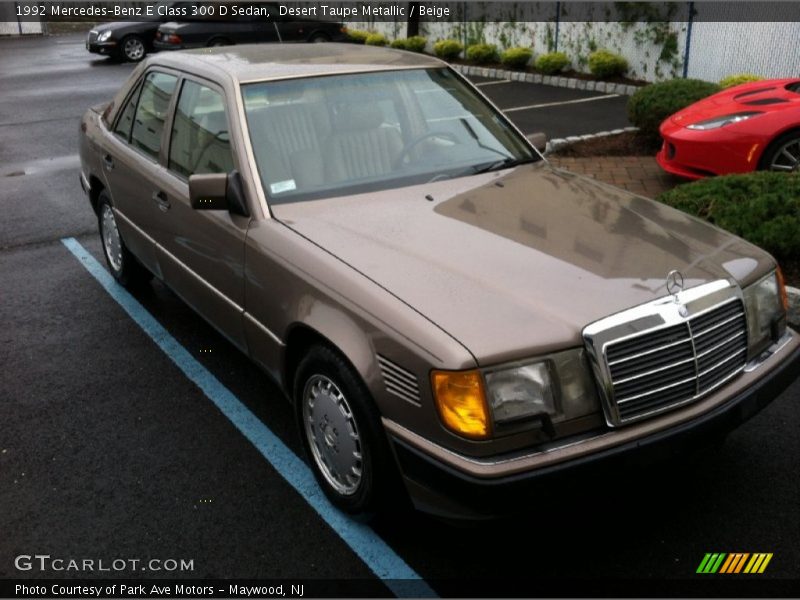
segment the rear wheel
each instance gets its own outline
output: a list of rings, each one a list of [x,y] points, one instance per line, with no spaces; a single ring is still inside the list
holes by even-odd
[[[120,49],[121,58],[126,61],[133,62],[139,62],[144,58],[147,52],[145,44],[143,39],[137,35],[127,35],[121,42],[119,47]]]
[[[226,38],[215,38],[208,42],[208,47],[216,47],[233,45],[231,41]]]
[[[329,36],[325,34],[317,33],[312,36],[309,40],[310,43],[321,43],[330,42],[331,40]]]
[[[152,278],[152,274],[138,262],[126,247],[118,229],[114,212],[107,192],[103,189],[98,198],[98,224],[105,257],[110,271],[115,280],[123,286],[130,287],[147,282]]]
[[[779,172],[796,172],[800,171],[800,131],[792,131],[781,136],[772,142],[765,152],[760,165],[761,169]]]
[[[295,405],[299,431],[315,477],[328,498],[341,509],[352,514],[373,514],[385,504],[390,486],[395,480],[389,449],[377,411],[367,389],[354,369],[337,353],[326,346],[314,346],[299,364],[294,386]]]

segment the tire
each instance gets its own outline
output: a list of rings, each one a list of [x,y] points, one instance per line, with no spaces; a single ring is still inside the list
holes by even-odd
[[[98,196],[98,225],[105,258],[109,269],[112,275],[117,282],[126,287],[133,287],[146,283],[152,278],[152,274],[138,262],[126,247],[117,227],[115,217],[109,195],[105,189]]]
[[[294,384],[294,400],[298,429],[308,461],[321,488],[332,503],[345,512],[369,518],[387,505],[390,492],[399,481],[377,410],[367,389],[356,372],[337,352],[326,346],[320,345],[311,348],[298,366]]]
[[[313,35],[308,39],[309,43],[323,43],[330,42],[331,38],[326,34],[322,33],[318,33]]]
[[[147,55],[147,48],[144,41],[140,36],[132,34],[124,37],[120,43],[119,52],[121,60],[129,62],[139,62]]]
[[[227,46],[234,45],[231,41],[225,38],[214,38],[208,42],[207,47],[216,47]]]
[[[777,138],[768,146],[763,155],[759,164],[760,170],[770,170],[778,172],[796,172],[800,171],[800,131],[796,130],[785,133]],[[792,166],[791,161],[788,155],[794,156],[795,162]]]

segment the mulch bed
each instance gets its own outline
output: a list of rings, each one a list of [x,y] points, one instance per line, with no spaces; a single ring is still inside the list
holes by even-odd
[[[654,141],[638,135],[634,132],[626,132],[621,134],[591,139],[570,144],[555,151],[554,155],[570,157],[617,156],[654,156],[658,151],[662,142],[658,140]]]

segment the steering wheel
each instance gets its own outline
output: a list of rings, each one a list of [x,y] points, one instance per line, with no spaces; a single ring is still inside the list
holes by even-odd
[[[393,163],[393,168],[399,167],[407,155],[422,142],[428,139],[437,137],[445,139],[454,143],[458,143],[459,139],[455,134],[444,131],[431,131],[418,136],[406,144],[400,152],[400,153]]]

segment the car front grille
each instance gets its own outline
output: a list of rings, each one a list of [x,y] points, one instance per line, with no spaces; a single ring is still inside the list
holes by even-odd
[[[92,43],[95,42],[98,36],[98,32],[93,30],[92,30],[90,31],[89,31],[87,39],[88,43]]]
[[[582,332],[588,359],[597,383],[601,406],[608,426],[617,427],[657,415],[695,401],[717,389],[744,369],[749,354],[747,318],[741,288],[731,280],[719,279],[691,287],[608,316],[587,325]]]
[[[733,299],[721,305],[688,319],[680,324],[645,332],[617,342],[607,343],[605,351],[605,359],[610,377],[612,394],[609,400],[621,423],[632,421],[699,398],[713,390],[743,369],[747,355],[747,328],[744,307],[740,299]]]

